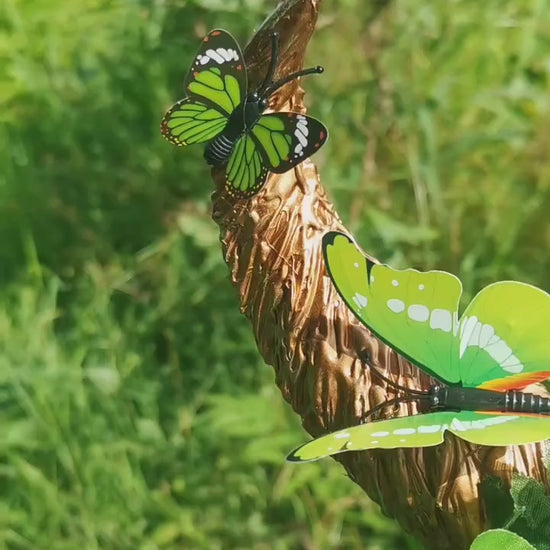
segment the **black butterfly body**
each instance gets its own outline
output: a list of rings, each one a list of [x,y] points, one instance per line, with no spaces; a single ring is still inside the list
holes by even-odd
[[[206,146],[204,153],[204,157],[208,164],[212,166],[220,166],[224,164],[228,161],[237,140],[245,133],[249,133],[254,125],[258,122],[267,106],[267,99],[260,99],[258,92],[253,92],[247,96],[244,102],[237,106],[230,116],[226,126],[223,131]]]

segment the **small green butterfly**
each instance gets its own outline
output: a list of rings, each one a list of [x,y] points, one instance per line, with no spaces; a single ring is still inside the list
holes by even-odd
[[[443,441],[445,431],[449,431],[467,441],[478,444],[498,446],[531,443],[550,437],[550,407],[550,399],[521,391],[527,386],[550,378],[550,295],[534,286],[514,281],[499,282],[481,289],[459,318],[458,307],[463,285],[453,274],[440,271],[420,272],[412,269],[400,270],[371,262],[346,234],[330,232],[323,236],[323,250],[328,273],[340,296],[361,322],[378,337],[428,374],[440,381],[426,392],[401,387],[374,370],[372,371],[405,395],[376,407],[368,415],[384,406],[406,401],[424,401],[431,413],[366,423],[320,437],[294,450],[287,459],[291,461],[309,461],[345,451],[381,448],[436,446]],[[368,357],[359,354],[368,366]]]
[[[290,112],[263,114],[268,105],[269,97],[283,85],[301,76],[323,72],[322,67],[315,67],[294,73],[274,83],[273,79],[278,55],[278,35],[273,32],[271,61],[265,80],[257,91],[247,92],[247,74],[241,50],[235,39],[226,31],[217,29],[210,32],[205,38],[184,81],[184,86],[187,96],[171,107],[164,116],[160,128],[162,135],[173,144],[180,146],[196,143],[207,143],[204,156],[209,165],[218,167],[226,164],[226,189],[230,195],[239,198],[249,197],[259,191],[266,181],[268,172],[283,173],[289,170],[317,151],[327,139],[327,129],[321,122],[308,116]]]

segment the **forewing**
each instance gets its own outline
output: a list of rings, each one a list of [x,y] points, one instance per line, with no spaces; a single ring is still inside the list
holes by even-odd
[[[247,86],[246,71],[241,50],[235,39],[226,31],[219,29],[215,29],[204,38],[191,67],[184,80],[184,90],[188,97],[195,101],[203,103],[228,115],[239,105],[246,94]]]
[[[455,353],[459,358],[460,376],[465,386],[479,386],[486,389],[503,390],[524,387],[528,384],[550,378],[550,295],[542,290],[528,284],[511,281],[505,281],[490,285],[479,292],[466,309],[460,320],[460,327],[455,346]]]
[[[326,141],[328,134],[326,127],[319,121],[311,117],[296,113],[286,112],[284,113],[272,113],[262,116],[253,127],[251,131],[260,149],[265,162],[271,172],[284,173],[315,153]]]
[[[195,102],[187,98],[185,98],[171,107],[164,116],[160,126],[161,134],[170,142],[179,146],[184,146],[189,144],[206,142],[212,139],[222,132],[227,123],[227,117],[218,111],[203,104]]]
[[[448,383],[459,383],[457,360],[452,356],[454,335],[458,329],[457,313],[462,287],[460,281],[453,275],[439,271],[420,272],[412,269],[396,270],[384,265],[371,263],[346,234],[331,232],[323,236],[323,250],[327,271],[339,294],[358,319],[379,338],[428,373]]]
[[[234,197],[239,198],[249,197],[258,192],[265,182],[267,177],[268,171],[259,152],[255,142],[249,134],[243,134],[237,141],[229,159],[226,170],[226,189],[229,194]]]
[[[312,461],[343,452],[382,448],[423,447],[438,445],[443,441],[444,431],[457,413],[450,412],[433,413],[396,418],[368,423],[337,431],[313,440],[293,450],[287,457],[287,461],[298,462]]]

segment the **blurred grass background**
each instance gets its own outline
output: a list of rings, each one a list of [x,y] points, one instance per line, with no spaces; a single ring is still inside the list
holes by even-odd
[[[270,0],[5,0],[0,9],[0,434],[0,548],[13,550],[136,549],[420,549],[329,461],[300,467],[283,463],[284,454],[307,437],[274,385],[272,371],[262,363],[222,261],[216,227],[209,217],[210,178],[199,147],[181,151],[163,141],[157,128],[164,110],[182,95],[182,80],[202,35],[215,26],[228,29],[244,44],[275,3]],[[367,251],[397,267],[442,268],[461,275],[468,297],[491,281],[513,277],[550,290],[550,0],[501,1],[325,0],[318,28],[308,52],[308,62],[326,66],[325,75],[307,80],[309,111],[327,124],[332,137],[317,158],[323,181],[344,220]]]

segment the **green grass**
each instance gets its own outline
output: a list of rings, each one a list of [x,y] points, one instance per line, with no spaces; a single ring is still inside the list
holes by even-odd
[[[181,81],[203,32],[224,26],[244,43],[274,4],[258,0],[209,2],[10,0],[0,10],[0,377],[0,549],[157,549],[418,548],[329,461],[301,467],[284,464],[284,454],[307,437],[274,385],[273,372],[262,363],[223,264],[215,224],[209,218],[210,179],[198,147],[183,152],[164,143],[157,128],[164,109],[181,95]],[[394,2],[377,14],[360,0],[327,1],[307,60],[326,65],[326,74],[307,83],[310,112],[327,123],[332,137],[318,157],[323,181],[349,227],[368,251],[396,266],[448,269],[462,276],[468,296],[490,281],[515,277],[549,289],[550,128],[550,2]]]

